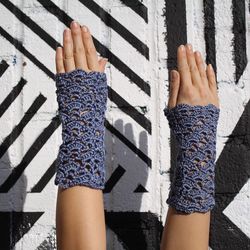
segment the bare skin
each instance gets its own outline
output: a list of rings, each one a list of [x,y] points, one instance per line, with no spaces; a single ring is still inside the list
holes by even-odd
[[[103,194],[102,190],[90,188],[85,186],[75,186],[64,190],[58,187],[58,190],[56,212],[56,225],[57,249],[62,250],[87,250],[106,250],[106,236],[103,198]],[[72,22],[69,28],[65,29],[63,35],[63,47],[58,47],[56,51],[56,69],[57,73],[69,72],[75,69],[82,69],[88,72],[93,71],[104,72],[107,59],[98,56],[89,30],[86,26],[81,26],[76,22]],[[84,28],[88,29],[85,33]]]
[[[192,105],[206,105],[210,103],[214,104],[217,107],[219,107],[219,100],[217,92],[216,79],[214,71],[211,65],[206,66],[199,52],[193,52],[192,45],[188,44],[185,46],[179,46],[177,53],[178,70],[171,71],[171,83],[168,103],[168,107],[172,108],[181,103],[186,103]],[[191,214],[178,214],[173,207],[169,206],[161,243],[161,250],[208,250],[210,219],[211,211],[204,213],[195,212]]]
[[[106,250],[106,239],[105,222],[102,190],[93,189],[83,186],[76,186],[63,190],[58,188],[56,215],[57,246],[59,250],[66,250],[70,249],[79,250]],[[188,44],[186,47],[182,46],[178,48],[178,71],[172,71],[172,76],[168,106],[173,107],[179,103],[186,103],[194,105],[204,105],[212,103],[219,107],[219,102],[217,94],[215,75],[210,64],[205,70],[204,63],[199,53],[188,49]],[[183,215],[177,214],[174,208],[170,207],[169,208],[161,244],[161,250],[207,250],[208,246],[208,242],[210,219],[210,212],[204,213],[195,213],[188,215]],[[93,71],[97,71],[104,72],[107,61],[105,58],[98,58],[96,50],[89,30],[84,33],[84,26],[82,27],[76,22],[72,22],[70,28],[64,30],[63,39],[63,48],[58,47],[56,51],[56,67],[57,73],[69,72],[77,68],[81,68],[88,72]]]

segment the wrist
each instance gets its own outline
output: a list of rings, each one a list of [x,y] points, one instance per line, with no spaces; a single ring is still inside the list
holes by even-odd
[[[103,189],[105,181],[105,171],[104,164],[105,160],[104,139],[105,134],[104,119],[105,113],[107,106],[107,99],[108,91],[106,74],[101,72],[87,72],[81,69],[77,69],[67,73],[56,74],[57,98],[59,109],[59,116],[62,123],[62,144],[60,147],[57,162],[57,172],[55,180],[55,184],[65,188],[77,185],[83,185],[95,188]]]
[[[189,213],[196,211],[205,212],[211,209],[215,205],[214,196],[214,172],[216,152],[216,133],[219,114],[219,109],[215,106],[211,104],[204,106],[197,105],[193,106],[186,104],[179,104],[173,108],[164,110],[166,116],[169,122],[170,127],[175,135],[180,147],[177,159],[175,178],[173,183],[171,183],[170,191],[167,203],[177,208],[178,210]]]

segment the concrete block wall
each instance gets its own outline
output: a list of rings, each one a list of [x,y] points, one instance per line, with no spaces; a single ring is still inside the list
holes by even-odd
[[[55,205],[57,188],[54,184],[55,162],[61,140],[61,127],[58,118],[54,79],[55,69],[54,57],[56,45],[62,44],[62,31],[74,19],[89,27],[93,35],[98,52],[109,59],[106,71],[110,88],[106,121],[106,166],[107,180],[104,197],[108,244],[107,249],[121,250],[126,249],[159,249],[160,239],[168,208],[166,203],[175,163],[176,143],[170,132],[163,110],[168,99],[169,70],[176,66],[176,47],[182,43],[191,42],[196,50],[200,50],[208,63],[212,63],[216,69],[221,107],[217,141],[216,182],[216,206],[212,212],[210,242],[210,248],[214,250],[241,250],[250,249],[250,108],[250,70],[248,60],[250,53],[250,9],[248,0],[171,0],[139,1],[117,0],[111,1],[91,0],[87,1],[79,0],[66,1],[52,0],[0,0],[0,176],[0,249],[34,250],[56,249],[55,236]]]

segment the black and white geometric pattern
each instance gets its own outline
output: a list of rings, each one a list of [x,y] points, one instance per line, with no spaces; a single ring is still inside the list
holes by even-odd
[[[54,77],[55,71],[54,55],[57,45],[62,43],[62,31],[74,19],[89,27],[93,35],[95,45],[99,54],[110,59],[106,69],[109,87],[108,111],[106,116],[107,180],[104,191],[105,213],[107,229],[108,249],[159,249],[160,241],[167,208],[165,201],[168,193],[169,180],[172,176],[176,153],[175,142],[170,134],[162,109],[167,96],[168,78],[168,70],[176,67],[176,49],[181,43],[191,42],[205,55],[207,63],[212,63],[217,73],[219,95],[221,100],[222,114],[218,132],[218,145],[216,171],[216,206],[212,213],[210,243],[211,249],[243,250],[250,249],[249,199],[250,193],[250,70],[248,62],[250,50],[250,3],[246,0],[219,0],[187,1],[163,0],[155,1],[123,0],[106,1],[88,0],[59,1],[53,0],[0,0],[0,87],[0,218],[1,250],[16,249],[56,249],[55,236],[55,210],[56,188],[53,182],[55,171],[55,161],[60,143],[61,128],[57,112]]]

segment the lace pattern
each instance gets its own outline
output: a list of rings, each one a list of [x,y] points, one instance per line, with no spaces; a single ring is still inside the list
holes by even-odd
[[[104,139],[105,134],[104,119],[107,103],[108,91],[106,73],[94,71],[88,72],[81,69],[77,69],[70,72],[56,74],[55,79],[57,87],[56,92],[59,109],[59,115],[62,125],[62,143],[60,146],[56,164],[56,176],[54,181],[55,185],[58,185],[63,188],[68,188],[77,185],[83,185],[98,189],[104,189],[105,179],[105,171],[104,164],[105,160]]]
[[[214,194],[215,196],[215,172],[216,146],[216,139],[217,125],[219,117],[219,108],[212,104],[204,105],[206,106],[196,105],[192,106],[192,105],[181,103],[170,109],[168,107],[163,110],[168,120],[169,126],[175,135],[179,145],[179,151],[177,157],[177,165],[174,180],[171,184],[168,198],[166,202],[180,212],[188,213],[197,212],[206,212],[210,210],[214,207],[215,203]]]

